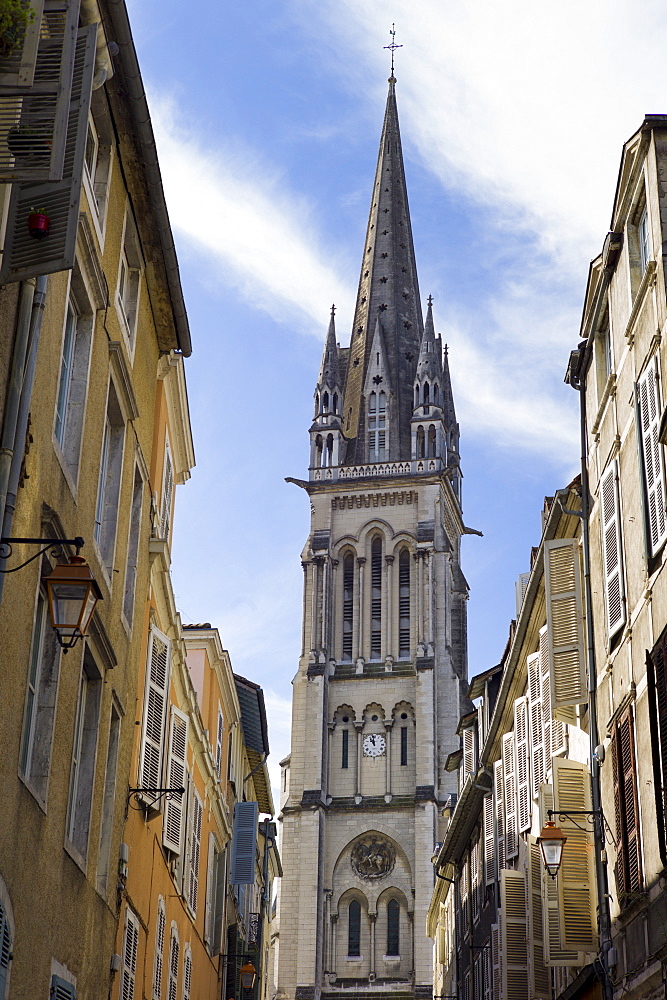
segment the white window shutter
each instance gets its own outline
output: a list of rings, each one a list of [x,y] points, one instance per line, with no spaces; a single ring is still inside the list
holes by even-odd
[[[549,666],[547,629],[546,624],[540,631],[539,653],[540,657],[540,688],[542,711],[544,758],[544,782],[550,777],[552,758],[567,751],[567,727],[563,721],[553,718],[551,706],[551,683]],[[564,715],[569,709],[562,708],[560,713]],[[574,715],[576,708],[571,706],[570,710]]]
[[[12,185],[7,220],[4,252],[0,269],[0,283],[8,283],[73,268],[80,207],[81,187],[95,57],[97,25],[92,24],[77,31],[71,95],[67,113],[64,166],[61,180],[40,183]],[[28,231],[27,222],[31,207],[44,209],[50,220],[49,236],[42,240],[34,240]]]
[[[139,934],[139,923],[133,912],[126,907],[125,929],[123,942],[122,965],[120,992],[121,1000],[134,1000],[135,993],[136,971]]]
[[[464,782],[471,773],[475,773],[476,769],[475,738],[475,726],[469,726],[463,730],[463,762]]]
[[[187,899],[192,912],[196,914],[198,897],[199,870],[201,846],[201,834],[203,806],[197,792],[193,789],[192,806],[192,814],[190,832],[190,841],[188,859],[187,888]]]
[[[542,893],[544,958],[548,967],[558,967],[579,966],[584,964],[582,953],[563,950],[561,946],[560,912],[558,898],[558,887],[557,880],[552,879],[542,864]],[[540,824],[541,829],[548,819],[548,810],[553,809],[553,787],[549,784],[543,784],[540,790],[539,804]]]
[[[170,944],[170,948],[168,974],[168,1000],[177,1000],[177,991],[179,964],[180,944],[176,930],[172,929]]]
[[[192,954],[189,945],[186,944],[184,954],[183,975],[182,1000],[190,1000],[191,996],[192,978]]]
[[[550,974],[545,962],[543,939],[542,871],[542,861],[540,848],[535,837],[529,835],[528,842],[528,906],[529,982],[531,1000],[551,1000],[551,987]]]
[[[484,877],[486,886],[494,884],[496,880],[494,814],[493,795],[490,793],[484,797],[483,804],[483,826],[484,844]]]
[[[655,555],[667,536],[667,519],[665,509],[665,476],[662,446],[659,441],[659,429],[661,416],[659,384],[658,361],[657,356],[652,359],[638,382],[637,389],[641,427],[637,430],[640,434],[643,459],[650,547],[651,554]]]
[[[622,561],[622,540],[620,522],[620,502],[618,484],[618,464],[614,460],[601,478],[599,494],[600,500],[603,563],[605,576],[605,590],[607,625],[607,633],[610,638],[625,624],[626,617],[625,594]]]
[[[514,733],[505,733],[502,739],[502,752],[505,816],[505,856],[507,860],[516,856],[518,849],[517,805],[514,744]]]
[[[171,711],[169,749],[166,782],[168,788],[185,788],[187,771],[188,727],[188,717],[173,705]],[[176,854],[181,854],[184,811],[183,794],[175,793],[166,800],[163,825],[163,845]]]
[[[502,965],[501,942],[500,925],[497,923],[491,926],[492,973],[492,992],[493,1000],[502,1000],[502,996],[501,992],[502,986]]]
[[[537,799],[540,786],[546,779],[544,753],[544,726],[542,712],[540,666],[540,655],[539,651],[527,657],[528,690],[530,731],[531,785],[531,794],[533,799]]]
[[[142,742],[139,767],[139,787],[144,788],[155,788],[161,786],[163,766],[163,753],[168,697],[171,655],[171,641],[162,633],[152,626],[149,636],[142,733]],[[147,801],[155,798],[149,795]]]
[[[255,862],[257,831],[258,809],[258,802],[237,802],[234,811],[234,818],[230,882],[234,885],[251,885],[255,883]]]
[[[162,496],[162,501],[160,525],[160,538],[168,538],[170,528],[174,479],[173,474],[173,467],[170,448],[167,443],[165,454],[165,463]]]
[[[209,833],[206,885],[204,934],[205,942],[210,948],[213,940],[214,929],[213,924],[213,917],[215,905],[215,868],[216,846],[215,837],[213,833]]]
[[[11,934],[8,918],[1,900],[0,903],[0,1000],[5,1000],[9,971],[13,956]]]
[[[51,979],[50,995],[49,993],[50,1000],[76,1000],[76,987],[73,983],[69,982],[54,974]],[[120,1000],[124,1000],[123,996]]]
[[[579,547],[576,539],[557,539],[544,542],[544,558],[549,667],[551,682],[551,708],[553,716],[558,717],[561,707],[577,705],[587,700],[587,691]]]
[[[579,817],[561,816],[558,821],[568,839],[557,881],[561,932],[561,948],[585,952],[597,952],[596,887],[595,858],[593,836],[589,823],[582,823]],[[591,810],[590,774],[586,765],[574,760],[555,758],[553,764],[554,810]],[[586,825],[590,829],[580,829]]]
[[[0,92],[2,96],[24,92],[33,86],[38,46],[40,38],[44,0],[30,0],[29,6],[33,14],[33,20],[27,25],[21,45],[16,47],[11,53],[3,58],[0,70]],[[78,16],[78,2],[76,6]]]
[[[506,860],[505,849],[505,823],[504,800],[504,781],[502,760],[494,762],[493,766],[494,782],[494,798],[496,845],[496,878],[499,879],[501,870],[505,867]]]
[[[499,919],[501,930],[502,966],[502,1000],[525,1000],[528,996],[528,959],[526,913],[526,884],[524,872],[505,869],[501,874],[500,892],[501,908]]]
[[[469,933],[469,898],[470,894],[469,885],[469,871],[470,867],[469,860],[467,853],[462,865],[461,875],[459,884],[461,904],[462,932],[463,937],[467,937]]]
[[[160,896],[158,900],[158,910],[156,932],[153,985],[153,1000],[162,1000],[162,989],[165,933],[166,923],[166,915],[164,899]]]
[[[529,828],[531,821],[528,740],[528,710],[527,699],[523,697],[514,701],[514,739],[515,761],[515,774],[517,798],[517,830],[522,832]]]
[[[479,840],[476,840],[472,846],[470,854],[471,877],[472,917],[475,923],[479,918],[480,873],[479,867],[480,857],[480,849]]]
[[[222,774],[223,739],[224,733],[224,719],[222,711],[218,709],[217,733],[216,738],[216,749],[215,758],[216,770],[218,778],[221,778]]]

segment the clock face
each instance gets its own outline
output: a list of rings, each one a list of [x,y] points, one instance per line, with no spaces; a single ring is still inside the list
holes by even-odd
[[[363,744],[363,751],[366,756],[377,757],[384,754],[386,745],[385,739],[382,735],[376,734],[371,734],[364,737]]]

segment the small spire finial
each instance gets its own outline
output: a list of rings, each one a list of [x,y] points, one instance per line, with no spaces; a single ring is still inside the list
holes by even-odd
[[[429,294],[427,301],[428,306],[432,306],[433,302],[433,298],[432,295]]]
[[[335,314],[336,309],[335,304],[332,304],[331,309],[331,317],[333,318]]]
[[[444,348],[445,357],[448,357],[448,344],[446,344],[445,343]]]
[[[402,45],[397,45],[395,42],[396,31],[395,33],[395,24],[392,22],[392,28],[389,32],[392,38],[391,44],[382,47],[391,51],[391,75],[388,81],[394,83],[396,82],[394,75],[394,54],[396,49],[403,47]]]

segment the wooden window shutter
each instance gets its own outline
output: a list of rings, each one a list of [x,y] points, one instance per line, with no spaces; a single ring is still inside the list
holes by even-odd
[[[528,740],[528,706],[526,697],[515,700],[514,706],[514,739],[515,761],[515,774],[517,797],[517,831],[522,832],[529,828],[531,823]]]
[[[203,806],[197,792],[193,788],[191,830],[188,860],[187,881],[187,899],[192,912],[196,914],[198,898],[199,871],[201,847],[201,834]]]
[[[543,934],[542,873],[542,861],[540,848],[535,837],[528,836],[528,907],[529,977],[530,997],[542,1000],[551,1000],[551,984],[549,970],[545,962]]]
[[[155,788],[161,786],[163,766],[163,753],[168,697],[171,656],[171,641],[153,626],[149,635],[141,749],[139,771],[139,785],[143,788]],[[155,797],[148,795],[147,800]]]
[[[514,743],[514,733],[503,734],[502,752],[505,816],[505,854],[506,860],[515,857],[518,851],[517,807]]]
[[[34,183],[40,181],[60,181],[63,175],[67,121],[73,80],[74,54],[79,13],[79,0],[43,0],[37,5],[33,5],[34,19],[25,32],[23,46],[12,53],[0,77],[0,182]]]
[[[170,724],[169,752],[166,781],[169,788],[185,788],[187,771],[188,730],[189,725],[187,716],[176,707],[172,705]],[[184,811],[183,794],[174,794],[166,800],[163,827],[163,845],[176,854],[181,854]]]
[[[628,895],[642,891],[643,885],[639,831],[639,807],[636,778],[636,765],[632,709],[629,705],[614,727],[612,742],[612,756],[614,787],[614,797],[617,844],[616,880],[621,906],[629,902]]]
[[[492,977],[492,992],[493,1000],[501,1000],[502,978],[502,966],[501,943],[500,927],[498,923],[494,923],[491,927]]]
[[[593,834],[588,823],[588,829],[580,829],[583,825],[578,817],[561,816],[559,821],[567,840],[557,881],[561,932],[561,947],[567,950],[591,952],[597,951],[596,878]],[[591,810],[590,774],[586,765],[574,760],[555,758],[553,764],[554,810]]]
[[[258,811],[258,803],[254,802],[237,802],[234,811],[234,818],[230,882],[234,885],[251,885],[255,883],[255,863]]]
[[[542,865],[543,946],[546,966],[567,967],[571,966],[576,967],[584,964],[583,954],[575,951],[564,951],[561,947],[560,911],[558,897],[558,888],[557,881],[551,878]],[[548,810],[553,808],[553,787],[545,783],[540,790],[539,807],[540,827],[543,828],[548,819]]]
[[[540,689],[542,712],[545,774],[544,781],[549,779],[551,770],[551,762],[553,757],[567,752],[567,727],[561,719],[554,719],[552,711],[550,671],[549,667],[547,625],[540,630],[539,652],[540,656]],[[576,709],[573,705],[569,710],[572,714],[571,721],[576,722]],[[568,708],[562,708],[560,712],[561,716],[565,718]]]
[[[166,915],[164,899],[160,896],[158,900],[158,910],[156,932],[153,985],[153,1000],[161,1000],[162,992],[165,931],[166,927]]]
[[[544,724],[542,714],[542,709],[540,667],[540,656],[539,651],[528,656],[527,661],[530,733],[531,783],[531,794],[533,799],[537,800],[539,793],[539,788],[546,778],[544,754]]]
[[[168,442],[165,451],[165,459],[160,526],[160,538],[168,538],[169,534],[171,518],[173,489],[174,482],[172,458]]]
[[[139,923],[133,912],[126,907],[126,914],[122,958],[122,968],[120,990],[121,1000],[134,1000],[139,933]]]
[[[505,866],[506,861],[505,848],[505,824],[504,801],[504,784],[502,760],[494,762],[493,766],[494,780],[494,801],[497,854],[496,878],[499,880],[500,876],[500,872]]]
[[[626,618],[625,595],[622,564],[622,541],[620,523],[620,502],[618,486],[618,465],[615,460],[602,476],[600,482],[600,500],[603,562],[604,563],[607,633],[610,638],[625,624]]]
[[[13,184],[10,196],[5,239],[5,251],[0,269],[0,284],[71,269],[74,264],[76,237],[78,227],[82,178],[95,59],[97,26],[92,24],[77,30],[71,94],[67,112],[64,167],[61,180],[30,184]],[[50,219],[49,237],[42,241],[31,238],[26,222],[32,206],[45,209]]]
[[[548,650],[551,691],[551,712],[558,719],[560,708],[577,705],[587,700],[587,685],[584,649],[583,606],[582,601],[579,547],[576,539],[558,539],[544,542],[545,591],[546,595]]]
[[[486,886],[494,884],[497,878],[496,871],[495,839],[494,822],[494,810],[493,795],[490,793],[484,797],[483,804],[483,824],[484,846],[484,880]]]
[[[204,938],[210,950],[214,932],[213,918],[215,903],[215,870],[216,848],[215,837],[213,833],[209,833],[207,864],[205,907]]]
[[[650,655],[647,651],[646,658],[649,704],[649,716],[651,731],[653,774],[660,854],[663,864],[667,865],[667,632],[663,632]]]
[[[54,974],[51,978],[50,996],[50,1000],[76,1000],[76,987],[73,983],[69,982]],[[125,1000],[124,994],[121,994],[121,1000]]]
[[[476,773],[476,767],[475,726],[469,726],[463,730],[463,770],[464,774],[463,778],[464,782],[470,774]]]
[[[526,913],[526,884],[524,872],[505,869],[501,874],[500,892],[501,910],[499,917],[501,932],[502,964],[502,1000],[528,1000],[528,959]]]
[[[659,428],[661,416],[658,363],[657,356],[652,358],[637,385],[640,421],[639,433],[641,442],[650,555],[655,555],[667,536],[667,519],[665,511],[665,477],[662,447],[659,441]]]

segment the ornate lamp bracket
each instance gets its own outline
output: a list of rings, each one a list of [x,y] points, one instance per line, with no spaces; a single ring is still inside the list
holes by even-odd
[[[0,569],[0,573],[5,574],[16,572],[49,551],[55,559],[62,554],[64,546],[75,546],[77,557],[84,544],[84,539],[78,536],[73,539],[49,538],[20,538],[4,537],[0,538],[0,561],[5,562],[13,556],[13,548],[14,544],[35,545],[40,545],[39,551],[21,564],[8,569]]]
[[[148,788],[137,787],[128,789],[128,804],[138,811],[145,809],[154,807],[163,797],[166,802],[172,799],[176,796],[182,796],[185,792],[185,787],[170,787]]]

